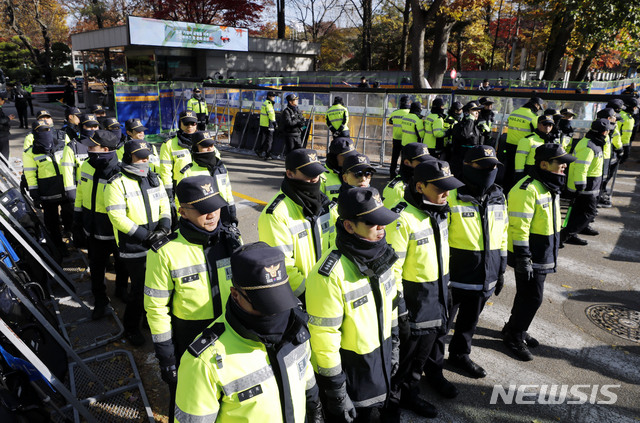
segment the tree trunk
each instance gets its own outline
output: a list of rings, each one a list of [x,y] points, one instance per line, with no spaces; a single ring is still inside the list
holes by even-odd
[[[411,5],[411,0],[405,0],[405,7],[403,13],[402,39],[400,57],[400,69],[405,72],[407,68],[407,57],[409,41],[409,36]]]
[[[503,4],[503,0],[501,0],[498,11],[498,14],[496,22],[496,30],[493,44],[491,54],[490,65],[488,69],[493,70],[495,51],[497,47],[498,35],[500,27],[501,19],[501,13]]]
[[[53,76],[50,62],[51,62],[52,51],[51,50],[51,39],[48,27],[41,19],[40,8],[39,0],[33,1],[35,15],[34,19],[40,27],[41,32],[43,39],[44,50],[44,54],[40,56],[42,60],[43,69],[44,75],[45,80],[47,84],[51,84],[53,81]]]
[[[361,69],[367,71],[371,70],[372,66],[372,0],[362,0],[362,18],[363,22],[362,45],[362,50]]]
[[[575,26],[575,19],[572,13],[566,9],[558,11],[554,17],[549,37],[549,40],[547,49],[548,53],[543,76],[543,80],[551,81],[555,80],[559,69],[561,60],[565,54],[572,32]]]
[[[455,22],[441,15],[436,21],[434,29],[434,36],[433,45],[430,56],[429,65],[428,81],[432,88],[441,88],[444,76],[447,69],[447,51],[450,34]]]
[[[425,10],[421,6],[420,0],[411,0],[411,5],[413,20],[413,24],[410,31],[412,68],[411,73],[414,88],[426,88],[424,77],[424,41],[426,30],[426,26],[429,20],[436,16],[444,0],[434,0],[431,4],[429,8]]]
[[[602,45],[602,41],[596,41],[592,46],[590,50],[587,54],[576,76],[576,81],[583,81],[587,74],[592,61],[596,56],[599,50]]]
[[[285,39],[286,30],[285,13],[285,0],[276,0],[277,10],[277,39]]]
[[[574,58],[570,72],[570,76],[569,80],[572,81],[577,81],[576,77],[581,67],[584,60],[584,56],[580,55],[582,56],[578,56],[574,57]]]

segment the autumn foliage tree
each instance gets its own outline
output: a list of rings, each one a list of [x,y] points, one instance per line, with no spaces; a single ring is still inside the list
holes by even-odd
[[[151,0],[147,2],[154,18],[208,24],[217,24],[235,26],[248,26],[256,24],[265,6],[264,1],[260,0]]]

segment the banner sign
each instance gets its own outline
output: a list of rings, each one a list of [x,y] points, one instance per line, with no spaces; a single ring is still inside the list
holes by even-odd
[[[129,32],[131,44],[139,45],[173,47],[234,51],[248,51],[248,29],[214,25],[181,22],[129,16]]]

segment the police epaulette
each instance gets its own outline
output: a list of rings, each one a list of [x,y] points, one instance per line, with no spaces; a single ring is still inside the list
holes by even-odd
[[[407,203],[405,202],[400,202],[394,207],[390,210],[396,213],[400,213],[407,207]]]
[[[199,357],[206,349],[214,344],[217,340],[224,332],[226,327],[223,322],[218,322],[212,326],[205,329],[199,337],[193,342],[189,345],[188,350],[194,357]]]
[[[109,179],[107,183],[112,183],[110,182],[114,181],[122,176],[122,173],[118,172],[110,178]]]
[[[327,207],[329,210],[332,209],[338,205],[337,201],[333,200],[331,201],[330,201]]]
[[[396,177],[388,183],[388,187],[393,188],[400,182],[402,181],[401,177],[397,176],[399,177]]]
[[[533,180],[533,178],[529,177],[520,185],[520,189],[525,190],[526,190],[528,186]]]
[[[535,133],[531,133],[525,136],[527,138],[533,137],[535,134]]]
[[[318,270],[318,273],[324,276],[330,276],[333,269],[336,265],[340,259],[341,253],[334,249],[327,257]]]
[[[183,167],[180,171],[181,174],[183,174],[187,172],[193,165],[193,163],[189,163]]]
[[[283,192],[276,197],[266,210],[267,215],[268,214],[272,214],[281,201],[285,198],[285,194]]]
[[[158,250],[171,241],[177,238],[178,234],[174,232],[160,239],[153,244],[151,245],[150,249],[155,252],[158,252]]]

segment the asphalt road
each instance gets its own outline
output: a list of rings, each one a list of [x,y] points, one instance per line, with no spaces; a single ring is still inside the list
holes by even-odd
[[[500,331],[508,318],[516,289],[512,270],[508,268],[505,287],[500,296],[491,298],[481,316],[471,354],[472,359],[485,368],[488,374],[485,379],[470,379],[445,365],[445,374],[461,391],[457,399],[450,400],[440,398],[424,383],[422,387],[422,395],[439,408],[440,416],[433,422],[634,422],[640,420],[640,285],[640,208],[639,203],[640,148],[632,150],[633,159],[626,163],[618,174],[612,208],[600,210],[594,226],[602,234],[589,238],[589,245],[583,247],[568,245],[560,252],[559,271],[547,278],[544,301],[529,331],[542,344],[533,350],[534,361],[523,363],[513,358],[501,341]],[[253,156],[232,151],[220,146],[229,170],[238,208],[239,225],[245,242],[257,241],[257,217],[265,204],[277,192],[284,173],[283,161],[266,162]],[[19,155],[25,130],[14,129],[12,139],[12,155]],[[403,412],[402,422],[416,422],[424,420],[410,412]],[[380,172],[374,179],[374,185],[382,189],[387,177]],[[60,110],[55,110],[56,126],[60,123]],[[10,104],[4,112],[12,112]]]

